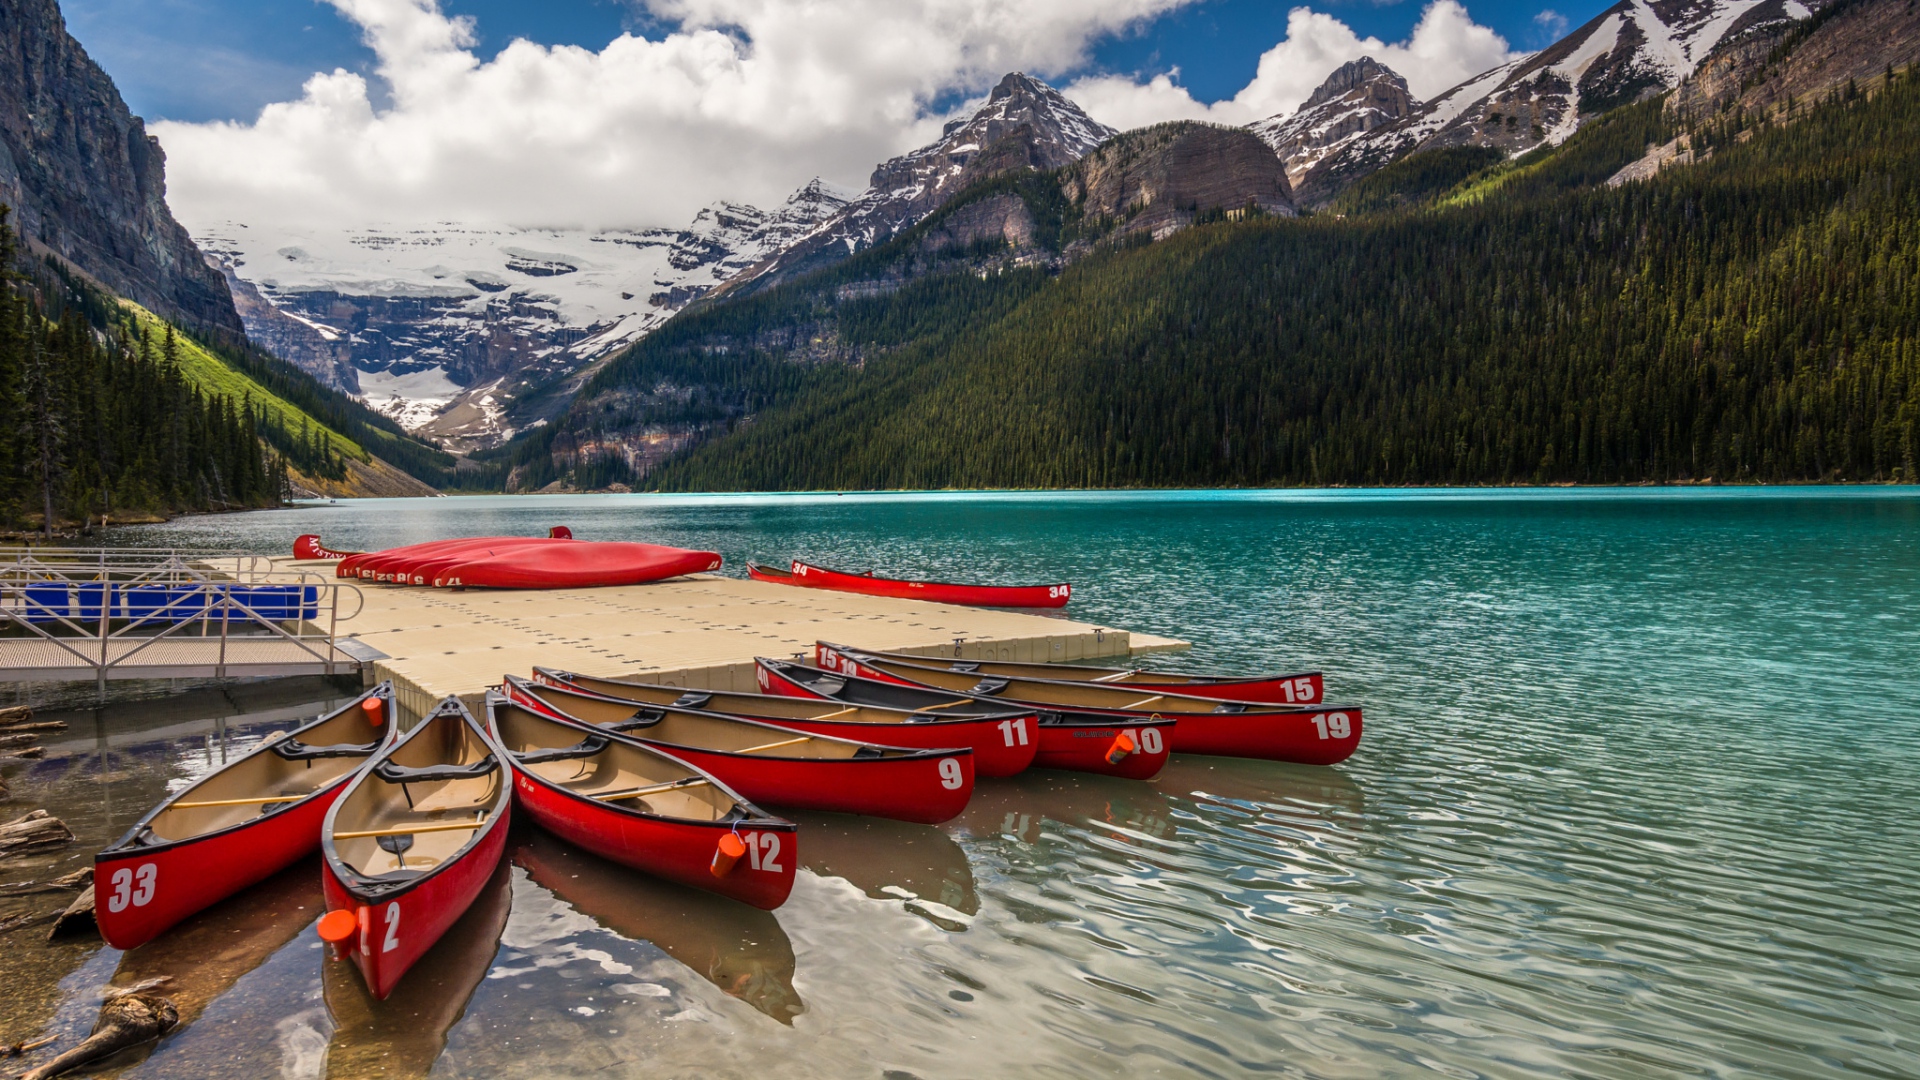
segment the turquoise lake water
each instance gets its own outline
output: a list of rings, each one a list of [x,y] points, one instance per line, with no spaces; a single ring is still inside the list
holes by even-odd
[[[802,816],[802,875],[790,904],[768,917],[654,886],[528,831],[498,889],[505,922],[468,930],[404,1022],[358,1014],[301,924],[132,1075],[348,1075],[353,1060],[441,1076],[699,1076],[1920,1077],[1920,493],[1908,488],[538,498],[376,501],[197,519],[119,532],[120,542],[282,552],[299,531],[349,549],[568,524],[581,539],[638,539],[721,550],[733,574],[751,557],[990,581],[1073,581],[1072,617],[1193,640],[1192,669],[1326,671],[1329,699],[1366,707],[1366,741],[1337,769],[1187,757],[1149,785],[1054,773],[983,783],[966,815],[939,829],[823,815]],[[212,760],[199,736],[171,741],[135,785],[190,774]],[[91,1015],[83,990],[127,960],[103,948],[66,973],[64,1015]]]

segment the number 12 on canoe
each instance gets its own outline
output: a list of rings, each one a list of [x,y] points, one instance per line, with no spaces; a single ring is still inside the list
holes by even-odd
[[[1310,719],[1316,728],[1319,739],[1346,739],[1352,735],[1351,721],[1345,712],[1334,712],[1329,714],[1316,714]]]
[[[738,834],[745,845],[750,866],[753,870],[780,874],[784,868],[778,861],[781,850],[781,840],[779,834],[770,832],[747,832]]]

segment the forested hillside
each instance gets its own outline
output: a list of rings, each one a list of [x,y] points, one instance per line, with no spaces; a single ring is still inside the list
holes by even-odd
[[[265,450],[258,437],[260,416],[250,399],[205,392],[182,370],[178,337],[130,333],[131,323],[120,323],[120,335],[97,334],[88,317],[112,311],[96,297],[80,297],[51,319],[25,283],[9,270],[0,290],[0,415],[10,419],[0,437],[0,524],[20,528],[37,517],[41,527],[121,515],[276,504],[286,479],[284,459]],[[13,266],[15,238],[0,208],[0,269]]]
[[[1040,271],[938,276],[878,296],[847,288],[858,268],[845,266],[826,289],[796,284],[677,320],[603,372],[552,444],[555,456],[611,477],[622,470],[612,448],[639,430],[680,440],[642,482],[673,489],[1706,481],[1915,480],[1920,444],[1920,79],[1909,73],[1847,86],[1787,124],[1729,111],[1693,129],[1693,146],[1709,160],[1614,188],[1603,181],[1678,130],[1658,99],[1615,111],[1558,148],[1487,167],[1485,156],[1408,161],[1353,192],[1337,214],[1205,224],[1156,243],[1113,246],[1050,278]]]

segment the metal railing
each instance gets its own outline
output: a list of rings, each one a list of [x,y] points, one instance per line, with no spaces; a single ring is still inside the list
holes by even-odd
[[[360,661],[336,645],[337,624],[360,614],[365,600],[357,586],[309,571],[281,568],[265,557],[242,555],[192,555],[169,549],[0,548],[0,680],[94,679],[102,687],[111,678],[227,677],[238,674],[334,674],[358,668]]]

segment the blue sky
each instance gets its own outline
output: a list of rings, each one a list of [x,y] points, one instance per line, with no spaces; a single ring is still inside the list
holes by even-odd
[[[369,73],[375,61],[357,28],[320,0],[63,0],[70,29],[113,77],[134,110],[147,118],[192,121],[251,119],[265,103],[296,98],[309,74],[338,68]],[[1178,68],[1179,82],[1205,103],[1231,96],[1251,79],[1261,54],[1285,36],[1289,4],[1246,0],[1205,0],[1150,22],[1136,32],[1104,38],[1094,46],[1091,68],[1050,74],[1058,80],[1097,71],[1145,77]],[[570,44],[597,50],[626,30],[655,38],[667,28],[645,21],[628,0],[448,0],[442,10],[475,18],[480,40],[474,52],[487,59],[518,36],[549,45]],[[1541,3],[1536,0],[1467,0],[1473,20],[1499,31],[1515,49],[1536,49],[1558,36],[1551,29],[1580,24],[1607,7],[1605,0]],[[1421,15],[1421,0],[1321,0],[1309,6],[1338,18],[1359,33],[1392,42],[1404,39]]]

